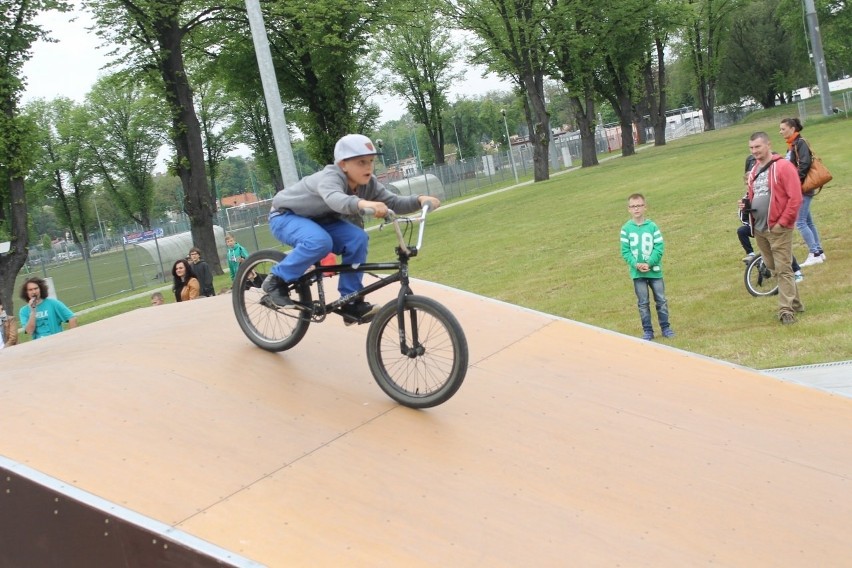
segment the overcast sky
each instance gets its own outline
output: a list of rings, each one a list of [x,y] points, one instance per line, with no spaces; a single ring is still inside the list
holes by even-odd
[[[39,42],[34,45],[33,56],[25,65],[23,70],[27,85],[23,98],[23,103],[36,98],[52,99],[62,95],[81,102],[101,73],[108,60],[104,49],[99,48],[100,40],[85,28],[91,27],[91,19],[84,11],[78,11],[71,14],[58,14],[54,12],[43,14],[38,20],[58,43]],[[450,100],[454,101],[464,96],[473,97],[495,90],[506,91],[510,89],[509,84],[493,76],[483,79],[477,69],[467,66],[466,77],[450,90]],[[406,113],[402,100],[382,97],[376,99],[382,110],[380,122],[397,119]],[[69,22],[69,18],[76,18],[75,22]]]

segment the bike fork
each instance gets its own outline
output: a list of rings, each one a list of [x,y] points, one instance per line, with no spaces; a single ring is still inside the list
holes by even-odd
[[[424,354],[425,348],[419,343],[419,328],[417,318],[417,311],[413,308],[408,309],[410,325],[411,341],[410,346],[407,340],[405,320],[405,298],[413,292],[404,284],[397,298],[397,314],[400,350],[401,354],[413,359]]]

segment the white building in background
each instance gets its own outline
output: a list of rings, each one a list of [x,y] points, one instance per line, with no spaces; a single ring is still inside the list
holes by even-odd
[[[796,101],[810,98],[819,95],[819,88],[815,85],[810,87],[806,87],[798,89],[793,92],[793,101]],[[847,89],[852,89],[852,77],[848,77],[846,78],[829,82],[829,91],[832,92],[841,91]]]

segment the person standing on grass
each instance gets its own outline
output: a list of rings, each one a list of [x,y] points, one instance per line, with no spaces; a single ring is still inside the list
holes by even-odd
[[[19,309],[19,319],[24,325],[24,329],[27,334],[31,335],[34,340],[58,333],[63,331],[63,323],[67,323],[69,329],[77,327],[77,319],[74,313],[62,302],[57,299],[47,297],[49,293],[46,281],[38,277],[31,277],[24,282],[19,295],[26,304]]]
[[[812,157],[809,145],[800,135],[803,126],[798,118],[785,118],[780,122],[779,132],[786,142],[788,149],[786,157],[797,169],[799,179],[803,183],[812,164]],[[809,250],[808,256],[801,266],[807,266],[823,263],[826,259],[820,240],[820,236],[814,223],[811,212],[811,203],[818,190],[811,190],[802,194],[802,203],[798,211],[796,225]]]
[[[779,320],[783,325],[796,323],[795,312],[804,312],[791,266],[792,256],[792,236],[802,199],[801,184],[796,168],[792,163],[772,153],[768,135],[764,132],[756,132],[750,136],[749,145],[750,152],[756,158],[756,163],[748,175],[748,199],[751,205],[750,220],[756,242],[762,254],[765,266],[776,276],[778,283]],[[740,201],[740,210],[745,205]]]
[[[649,290],[653,294],[662,337],[671,338],[675,335],[670,325],[661,261],[664,253],[664,241],[660,230],[654,222],[645,218],[646,206],[643,194],[635,193],[628,197],[628,208],[631,218],[622,226],[620,236],[621,254],[629,268],[637,299],[644,340],[654,340],[654,334],[650,306]]]
[[[227,259],[231,280],[234,281],[239,266],[249,255],[246,249],[236,241],[232,234],[228,233],[225,237],[225,241],[227,248]]]

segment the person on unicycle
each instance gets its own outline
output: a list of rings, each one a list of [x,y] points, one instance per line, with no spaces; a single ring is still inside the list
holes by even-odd
[[[368,250],[368,236],[364,229],[349,220],[358,217],[364,209],[371,209],[378,218],[384,218],[389,209],[402,214],[413,212],[429,204],[433,210],[441,204],[436,197],[425,195],[398,196],[386,189],[373,174],[376,157],[379,153],[370,138],[359,134],[348,134],[337,141],[334,151],[334,163],[280,191],[274,196],[269,218],[270,230],[276,239],[292,248],[285,258],[274,266],[260,287],[278,307],[287,310],[300,310],[289,296],[289,286],[310,268],[330,253],[342,256],[342,264],[358,265],[366,262]],[[354,300],[345,304],[340,310],[346,324],[370,322],[379,307],[362,300]],[[357,294],[362,288],[363,272],[347,272],[339,274],[338,289],[342,298]]]

